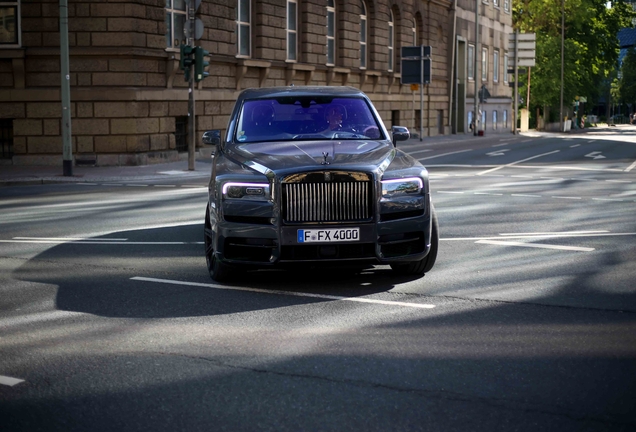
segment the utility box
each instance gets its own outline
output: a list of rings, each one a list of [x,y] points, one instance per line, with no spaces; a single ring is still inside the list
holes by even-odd
[[[529,113],[528,109],[524,108],[520,110],[520,127],[519,131],[522,132],[528,132],[529,128]]]

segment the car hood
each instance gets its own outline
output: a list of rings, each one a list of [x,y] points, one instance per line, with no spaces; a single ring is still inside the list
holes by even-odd
[[[392,162],[397,151],[390,141],[360,140],[321,140],[319,141],[293,141],[249,143],[232,145],[227,152],[228,157],[240,163],[265,174],[269,171],[276,172],[312,168],[320,169],[342,167],[346,165],[361,166],[371,166],[382,171]]]

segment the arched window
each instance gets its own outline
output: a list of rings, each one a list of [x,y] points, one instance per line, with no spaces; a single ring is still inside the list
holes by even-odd
[[[360,17],[360,69],[367,69],[367,36],[368,32],[367,23],[367,8],[364,0],[361,0],[360,3],[361,12]]]
[[[336,46],[335,40],[336,36],[336,10],[334,0],[328,0],[327,5],[327,66],[335,66],[336,52],[335,54]]]
[[[243,57],[249,57],[251,54],[251,0],[238,0],[237,15],[237,38],[238,56]]]
[[[389,10],[389,17],[388,28],[389,32],[388,37],[388,72],[392,72],[394,68],[394,42],[395,38],[394,25],[394,16],[393,11]]]

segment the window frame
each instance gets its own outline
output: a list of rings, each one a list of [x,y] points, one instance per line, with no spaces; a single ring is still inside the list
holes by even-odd
[[[498,118],[497,110],[493,110],[492,115],[492,120],[493,130],[496,130],[497,128],[497,122]]]
[[[237,3],[236,31],[237,39],[237,51],[236,58],[251,58],[252,52],[252,27],[251,23],[252,19],[252,0],[238,0]],[[247,53],[242,53],[242,46],[243,40],[241,36],[241,29],[245,27],[248,29],[247,40]],[[242,21],[241,18],[243,10],[242,5],[244,6],[246,3],[248,7],[247,15],[248,21]]]
[[[367,69],[368,61],[368,42],[367,44],[368,36],[368,9],[366,4],[364,0],[360,0],[361,9],[360,20],[360,69]]]
[[[482,47],[481,60],[481,78],[482,82],[487,82],[488,80],[488,48],[486,47]]]
[[[182,40],[181,38],[179,44],[175,45],[175,17],[181,16],[183,20],[182,27],[184,29],[187,21],[188,8],[184,0],[183,5],[183,10],[179,9],[175,9],[174,4],[176,0],[165,0],[167,4],[164,9],[166,14],[166,23],[170,23],[168,28],[166,30],[166,50],[179,50],[181,44],[187,44],[187,39],[184,34]],[[171,43],[168,46],[168,36]]]
[[[0,8],[8,8],[6,9],[14,8],[13,21],[15,41],[4,43],[0,41],[0,49],[13,48],[19,48],[22,46],[21,43],[21,1],[17,0],[12,1],[0,1]]]
[[[503,0],[504,6],[504,12],[509,14],[510,12],[510,0]]]
[[[503,73],[504,83],[508,84],[507,83],[509,82],[508,75],[509,61],[509,57],[508,53],[504,53],[504,69]]]
[[[326,8],[327,31],[326,36],[326,66],[335,66],[336,62],[336,34],[337,12],[335,2],[334,0],[328,0]],[[332,35],[329,35],[330,22],[330,18],[332,19],[331,26],[333,33]],[[330,50],[330,41],[332,42]],[[329,61],[331,56],[331,62]]]
[[[387,43],[388,57],[388,72],[393,72],[395,66],[394,55],[395,33],[395,28],[394,15],[392,10],[389,10],[389,16],[388,27],[389,35]]]
[[[467,53],[466,52],[467,58],[467,78],[470,82],[475,80],[475,45],[473,44],[468,44]]]
[[[286,5],[286,34],[287,38],[286,43],[286,62],[298,62],[298,0],[287,0]],[[290,15],[290,5],[295,5],[295,13],[293,17],[292,17]],[[290,46],[290,42],[293,36],[294,42],[294,49],[292,50]],[[290,23],[293,18],[293,29],[290,28]],[[290,54],[293,54],[293,58],[292,58]]]
[[[498,83],[499,81],[499,51],[500,50],[497,49],[493,50],[493,82]]]

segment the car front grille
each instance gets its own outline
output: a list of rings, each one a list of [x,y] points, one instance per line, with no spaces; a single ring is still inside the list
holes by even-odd
[[[282,183],[283,199],[283,220],[287,223],[328,222],[349,222],[370,221],[373,214],[372,183],[369,175],[362,173],[320,172],[293,176]]]

